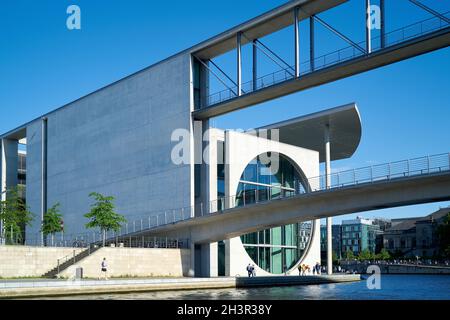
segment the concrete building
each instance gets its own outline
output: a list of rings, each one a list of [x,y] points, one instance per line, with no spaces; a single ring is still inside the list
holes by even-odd
[[[387,229],[383,236],[384,247],[393,254],[413,258],[417,257],[426,258],[436,257],[439,253],[439,244],[436,230],[439,224],[441,224],[450,212],[450,208],[443,208],[425,217],[416,218],[398,219],[392,220],[392,227]]]
[[[3,199],[7,196],[4,191],[19,184],[19,141],[26,143],[26,203],[37,218],[26,230],[26,238],[43,240],[40,228],[44,213],[56,203],[60,203],[67,235],[86,233],[84,214],[89,211],[91,202],[88,196],[92,191],[115,197],[117,211],[129,220],[150,223],[179,208],[185,217],[200,217],[221,207],[228,209],[249,204],[258,199],[271,199],[294,193],[301,189],[318,190],[315,184],[330,188],[332,183],[331,162],[351,157],[359,146],[362,129],[359,112],[355,103],[266,126],[256,133],[227,131],[211,128],[210,118],[295,92],[446,46],[445,29],[400,45],[390,52],[381,51],[378,57],[372,56],[369,40],[366,56],[322,70],[314,66],[314,31],[311,27],[310,77],[300,77],[299,42],[298,24],[300,20],[312,19],[317,15],[346,1],[295,0],[251,20],[27,123],[0,135],[0,190]],[[247,234],[238,234],[210,243],[192,243],[189,275],[214,276],[220,274],[231,275],[244,274],[247,263],[255,263],[259,274],[295,273],[299,263],[312,265],[320,261],[320,227],[317,214],[312,211],[309,221],[297,221],[289,226],[271,225],[271,230],[246,230]],[[295,25],[297,54],[295,77],[266,87],[258,85],[257,50],[253,48],[252,90],[243,87],[241,49],[244,44],[256,45],[258,39],[281,30],[291,25]],[[236,85],[228,94],[226,100],[211,103],[209,66],[214,58],[236,49],[237,74]],[[325,181],[311,179],[320,175],[320,163],[325,164]],[[327,240],[331,247],[331,218],[327,216]],[[430,196],[421,191],[425,200],[413,194],[414,201],[430,201]],[[352,237],[345,244],[353,249],[357,244]],[[366,239],[364,245],[372,246],[372,239]],[[269,137],[260,134],[269,130]],[[332,258],[328,250],[328,262]],[[365,63],[376,58],[374,63]]]
[[[342,226],[340,225],[333,225],[332,228],[332,250],[336,255],[338,259],[342,258],[344,253],[342,249]],[[321,226],[321,254],[322,260],[326,260],[327,248],[327,230],[326,226]]]
[[[374,223],[374,220],[361,218],[357,218],[352,220],[346,220],[342,221],[342,248],[344,255],[346,251],[351,251],[355,256],[359,255],[362,251],[367,250],[373,253],[376,253],[377,243],[377,237],[382,234],[382,229],[381,231],[380,226]]]

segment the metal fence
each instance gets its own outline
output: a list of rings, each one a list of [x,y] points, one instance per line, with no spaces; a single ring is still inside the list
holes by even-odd
[[[253,190],[241,192],[237,195],[229,197],[222,197],[208,203],[200,203],[191,207],[164,211],[156,216],[142,218],[135,221],[132,221],[122,228],[125,232],[137,232],[172,224],[182,221],[209,216],[209,215],[221,213],[229,209],[273,201],[279,199],[284,199],[308,193],[333,191],[338,188],[341,188],[394,180],[402,178],[423,176],[437,173],[450,172],[450,152],[445,154],[435,155],[371,166],[355,169],[309,178],[305,181],[294,181],[294,187],[293,191],[280,190],[274,193],[269,190]],[[330,180],[330,186],[326,186],[327,176]],[[268,187],[268,189],[273,189],[278,187]],[[189,215],[185,214],[189,211]]]
[[[371,38],[372,52],[378,51],[430,33],[449,27],[449,23],[438,17],[433,17],[392,31],[385,34],[383,38],[385,45],[383,49],[381,46],[381,36]],[[366,55],[354,46],[350,46],[340,49],[301,63],[300,67],[301,71],[300,76],[302,76],[341,63]],[[295,66],[289,66],[289,67],[263,76],[257,79],[254,87],[253,80],[243,83],[242,88],[243,93],[250,93],[277,84],[294,79],[294,74]],[[208,107],[237,97],[238,88],[235,84],[233,86],[210,95],[206,99],[206,104],[200,108]],[[364,49],[366,46],[366,41],[362,41],[356,44]],[[450,18],[450,12],[446,12],[442,16]]]
[[[230,197],[222,197],[208,203],[199,203],[194,206],[155,212],[148,212],[147,216],[131,218],[118,232],[106,232],[107,246],[123,247],[162,248],[170,248],[174,247],[183,248],[189,244],[186,240],[134,236],[130,237],[127,235],[146,231],[168,225],[221,213],[229,209],[293,197],[308,193],[333,191],[334,189],[411,177],[415,177],[446,172],[450,173],[450,153],[441,154],[371,166],[355,169],[309,178],[305,181],[294,181],[292,190],[284,190],[279,187],[267,187],[267,190],[259,189],[245,191]],[[91,244],[102,244],[102,233],[97,231],[77,234],[57,234],[46,239],[45,245],[51,247],[63,247],[86,248]],[[16,244],[34,246],[43,246],[42,239],[37,233],[35,236],[29,237],[24,241],[17,239],[8,244]],[[330,181],[330,186],[326,186],[327,176]]]

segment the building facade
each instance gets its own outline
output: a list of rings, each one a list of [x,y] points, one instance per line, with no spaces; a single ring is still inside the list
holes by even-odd
[[[392,220],[392,226],[388,229],[386,231],[383,236],[384,247],[392,254],[412,258],[420,257],[421,258],[428,258],[437,257],[439,253],[439,241],[437,233],[437,228],[444,220],[450,212],[450,208],[443,208],[425,217]]]

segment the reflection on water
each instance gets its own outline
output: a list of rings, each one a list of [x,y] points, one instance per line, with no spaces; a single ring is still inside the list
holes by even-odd
[[[450,276],[426,275],[403,276],[393,275],[383,275],[381,281],[382,290],[371,290],[367,289],[365,281],[350,283],[316,285],[285,287],[258,288],[244,289],[197,290],[185,291],[168,291],[141,293],[119,294],[111,294],[67,297],[59,299],[132,300],[226,300],[269,300],[273,299],[280,300],[335,300],[339,299],[348,300],[416,300],[420,299],[439,300],[450,300]]]

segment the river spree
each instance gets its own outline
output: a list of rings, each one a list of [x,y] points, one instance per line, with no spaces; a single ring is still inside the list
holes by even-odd
[[[450,276],[436,275],[382,275],[381,280],[381,290],[369,290],[365,281],[350,283],[282,287],[239,289],[204,290],[184,291],[168,291],[141,293],[93,295],[59,298],[55,299],[118,300],[207,300],[250,300],[254,299],[263,300],[336,300],[340,299],[347,300],[417,300],[421,299],[430,300],[450,300]]]

